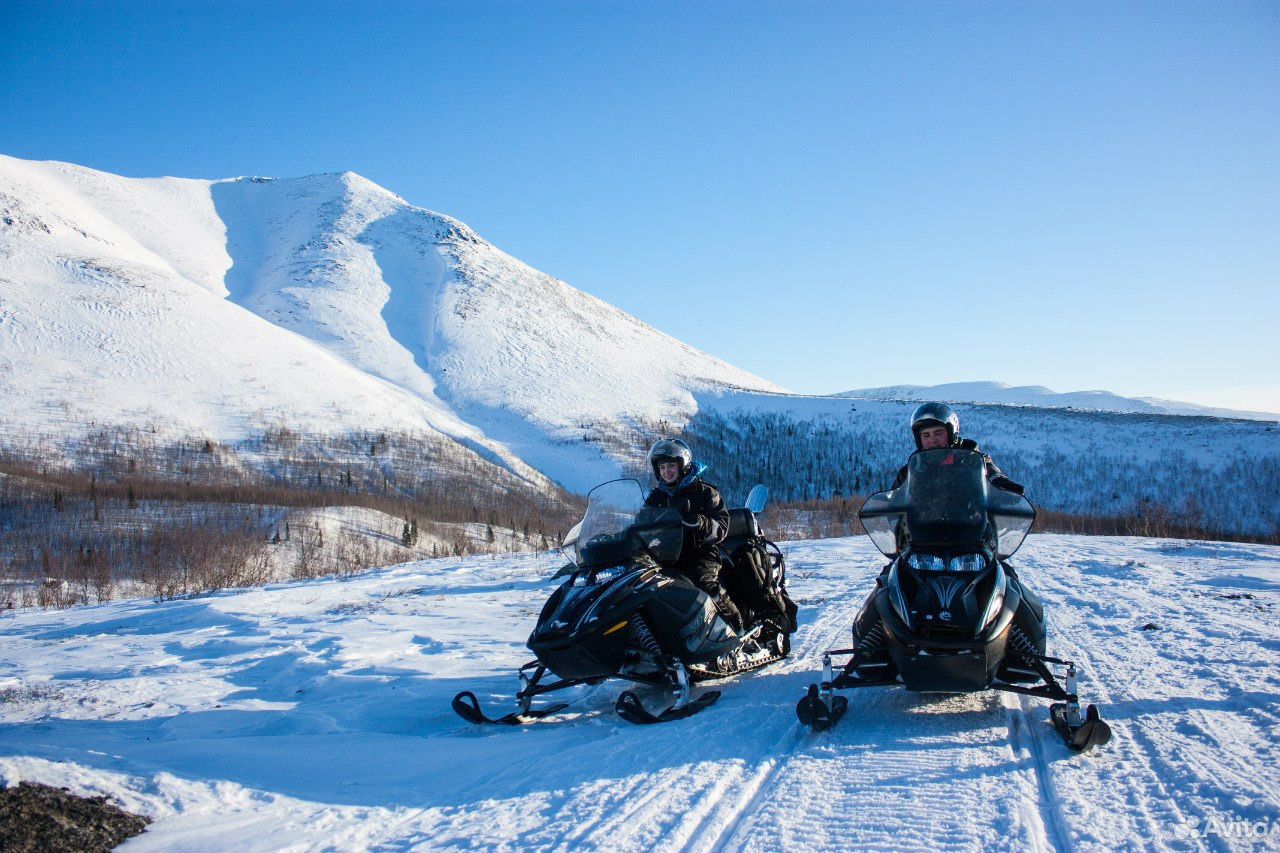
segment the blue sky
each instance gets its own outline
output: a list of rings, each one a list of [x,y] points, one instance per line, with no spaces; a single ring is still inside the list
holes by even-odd
[[[37,3],[0,1],[0,152],[24,158],[65,160],[132,176],[294,175],[351,169],[421,205],[456,216],[508,252],[692,344],[797,391],[823,393],[877,385],[993,379],[1280,411],[1280,361],[1271,350],[1280,311],[1280,2],[1159,2],[529,3]]]

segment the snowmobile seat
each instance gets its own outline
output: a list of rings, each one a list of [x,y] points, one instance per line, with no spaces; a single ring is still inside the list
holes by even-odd
[[[754,514],[747,508],[729,509],[729,524],[726,539],[741,538],[755,538],[761,534]]]

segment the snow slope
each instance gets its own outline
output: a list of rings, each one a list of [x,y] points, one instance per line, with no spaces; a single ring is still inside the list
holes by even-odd
[[[834,733],[808,735],[794,721],[793,704],[813,677],[823,649],[846,642],[850,620],[883,561],[865,540],[829,540],[785,545],[802,622],[792,659],[729,684],[720,704],[693,720],[641,728],[618,721],[611,709],[616,683],[579,691],[562,717],[518,729],[473,727],[454,716],[447,703],[457,690],[472,689],[494,711],[510,700],[525,639],[559,562],[547,556],[428,561],[372,572],[348,581],[305,582],[172,602],[127,601],[69,611],[9,613],[0,623],[7,654],[0,661],[0,775],[108,795],[156,821],[122,851],[554,850],[823,851],[1244,851],[1274,849],[1280,836],[1280,619],[1280,547],[1038,535],[1017,556],[1022,576],[1047,602],[1051,651],[1082,662],[1081,694],[1101,704],[1117,735],[1109,746],[1084,757],[1070,755],[1049,727],[1044,703],[1001,694],[929,697],[893,690],[852,692],[850,714]],[[1274,833],[1264,840],[1216,831],[1241,825]]]
[[[1111,412],[1181,415],[1280,421],[1280,413],[1251,412],[1209,407],[1149,397],[1130,398],[1099,390],[1060,393],[1043,386],[1014,386],[994,381],[979,381],[928,386],[908,385],[889,386],[844,392],[833,396],[866,400],[922,401],[937,400],[952,402],[980,403]]]
[[[618,473],[620,461],[660,421],[680,427],[699,412],[732,408],[845,412],[848,399],[799,397],[684,344],[496,249],[459,221],[418,207],[350,172],[287,179],[243,178],[227,180],[129,179],[64,163],[33,162],[0,156],[0,391],[6,399],[6,430],[88,432],[97,424],[145,424],[232,440],[275,423],[317,433],[367,429],[438,433],[530,481],[546,476],[579,492]],[[1057,396],[1045,388],[969,383],[929,388],[906,386],[849,393],[864,406],[885,400],[939,398],[1091,411],[1246,415],[1178,404],[1121,398],[1099,391]],[[1164,424],[1160,443],[1187,443],[1180,425]]]
[[[435,433],[535,484],[549,478],[580,493],[619,472],[621,458],[633,460],[663,421],[678,430],[701,412],[772,411],[845,420],[855,432],[903,436],[900,422],[885,419],[917,398],[990,400],[1002,406],[968,404],[965,431],[1003,451],[1043,459],[1045,442],[1026,413],[1050,409],[1065,417],[1053,434],[1092,454],[1144,460],[1161,447],[1226,468],[1267,464],[1280,452],[1277,436],[1203,418],[1157,420],[1163,413],[1240,415],[1190,406],[1121,398],[1100,391],[1066,395],[993,383],[875,389],[840,397],[799,397],[694,349],[502,252],[456,220],[412,205],[352,172],[285,179],[128,179],[64,163],[37,163],[0,156],[0,390],[7,402],[2,433],[86,433],[103,424],[139,424],[233,440],[277,423],[321,434],[366,429]],[[1054,495],[1048,483],[1028,482],[1054,508],[1079,508],[1080,495]],[[1135,487],[1115,489],[1114,510],[1137,501]],[[1205,441],[1221,433],[1232,451],[1215,453]],[[1132,418],[1097,424],[1099,414],[1124,411]],[[908,448],[894,445],[889,469]]]
[[[234,438],[259,425],[280,421],[322,432],[367,427],[438,431],[514,471],[528,463],[577,488],[589,487],[617,470],[613,461],[589,445],[564,454],[564,444],[581,440],[585,424],[631,422],[639,418],[680,420],[695,410],[694,394],[726,389],[780,390],[776,386],[693,349],[602,302],[509,257],[454,219],[419,208],[351,172],[285,179],[244,178],[224,181],[128,179],[68,164],[31,162],[0,156],[0,390],[13,406],[7,417],[19,424],[163,421],[181,429]]]

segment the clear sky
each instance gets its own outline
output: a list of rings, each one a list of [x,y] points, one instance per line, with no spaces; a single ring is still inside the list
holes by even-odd
[[[1274,0],[1003,2],[464,2],[0,2],[0,152],[23,158],[64,160],[132,176],[220,177],[354,170],[417,204],[461,218],[502,249],[696,346],[797,391],[824,393],[878,385],[990,379],[1280,411],[1280,4]]]

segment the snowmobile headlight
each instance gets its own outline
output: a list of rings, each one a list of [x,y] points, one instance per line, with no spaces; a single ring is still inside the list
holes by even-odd
[[[604,569],[596,572],[594,576],[594,583],[598,584],[611,582],[621,576],[627,571],[625,566],[612,567],[614,568]]]
[[[972,553],[958,556],[951,558],[948,564],[949,570],[957,572],[973,572],[980,571],[986,567],[986,559],[984,555],[980,553]]]
[[[914,569],[918,571],[936,571],[934,572],[946,571],[947,567],[947,562],[941,557],[936,555],[916,553],[911,553],[907,560],[909,565]]]

